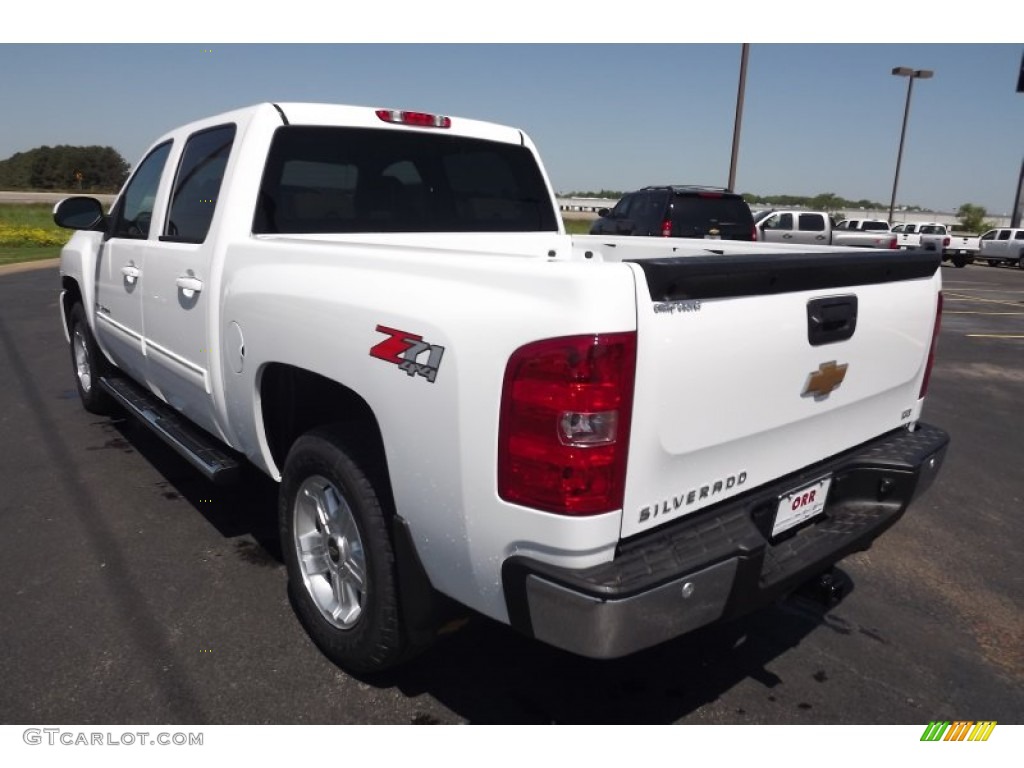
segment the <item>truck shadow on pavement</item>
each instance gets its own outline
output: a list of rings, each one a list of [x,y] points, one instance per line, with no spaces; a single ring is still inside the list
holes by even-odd
[[[377,685],[393,684],[407,696],[414,697],[426,693],[470,722],[494,724],[670,724],[713,702],[735,686],[749,680],[763,687],[768,702],[776,702],[773,689],[783,681],[767,668],[775,658],[797,645],[818,626],[835,622],[831,628],[844,633],[849,631],[823,604],[798,594],[772,607],[732,622],[704,628],[678,639],[622,659],[598,661],[577,657],[520,635],[498,623],[481,618],[439,643],[388,680],[373,680]],[[741,707],[731,712],[716,712],[708,722],[752,722]],[[779,721],[798,720],[786,716],[780,703]],[[810,709],[811,704],[797,703],[799,709]]]
[[[379,690],[395,690],[407,698],[431,697],[450,712],[424,706],[411,720],[416,724],[439,724],[454,722],[497,724],[653,724],[674,722],[717,700],[735,686],[750,681],[762,687],[769,703],[777,700],[772,690],[783,681],[767,668],[776,659],[823,625],[845,634],[852,631],[823,603],[800,592],[768,608],[731,622],[702,629],[689,635],[623,659],[598,661],[575,656],[521,635],[499,623],[474,614],[462,628],[439,638],[434,646],[396,671],[357,678]],[[164,479],[157,492],[170,501],[184,500],[198,512],[226,539],[233,539],[236,555],[254,567],[283,567],[276,520],[277,484],[250,467],[240,483],[223,489],[209,483],[148,430],[130,418],[114,418],[104,428],[113,439],[105,447],[135,449]],[[742,708],[729,712],[715,711],[713,722],[746,722]],[[842,570],[835,570],[849,595],[853,582]],[[810,704],[795,703],[798,708],[810,709]],[[780,710],[781,722],[790,719]],[[326,668],[332,663],[320,656]]]
[[[277,484],[250,465],[243,464],[243,476],[235,485],[220,487],[208,481],[144,426],[130,416],[116,415],[102,428],[113,437],[105,447],[116,448],[121,445],[134,450],[165,479],[157,487],[158,494],[170,502],[184,500],[203,516],[225,539],[234,540],[236,553],[251,564],[268,567],[284,567],[277,527]]]

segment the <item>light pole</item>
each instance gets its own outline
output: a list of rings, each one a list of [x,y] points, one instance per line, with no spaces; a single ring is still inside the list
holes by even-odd
[[[742,117],[744,100],[747,66],[749,51],[749,44],[742,44],[741,53],[741,59],[733,137],[728,185],[729,190],[735,191],[735,186]]]
[[[934,74],[933,70],[916,70],[906,67],[896,67],[891,70],[891,75],[908,77],[908,87],[898,152],[893,186],[888,218],[891,223],[892,219],[895,206],[900,169],[911,100],[914,79],[930,79]]]

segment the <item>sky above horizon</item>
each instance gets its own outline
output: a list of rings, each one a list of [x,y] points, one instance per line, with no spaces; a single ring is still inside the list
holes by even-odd
[[[262,101],[316,101],[420,110],[514,125],[532,136],[557,191],[627,189],[662,183],[726,184],[728,179],[741,51],[740,44],[588,44],[357,44],[2,44],[0,48],[1,159],[43,145],[111,145],[133,165],[160,134],[192,120]],[[896,66],[935,70],[934,78],[915,82],[896,203],[952,212],[965,202],[983,205],[992,216],[1010,214],[1024,151],[1024,95],[1015,92],[1024,46],[1010,43],[938,44],[809,44],[753,43],[750,48],[736,188],[749,193],[811,195],[830,192],[850,200],[890,201],[908,80],[889,73]]]

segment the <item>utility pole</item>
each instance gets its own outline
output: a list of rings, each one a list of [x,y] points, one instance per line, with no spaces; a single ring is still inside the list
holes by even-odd
[[[728,185],[729,190],[735,191],[736,174],[745,90],[746,75],[749,52],[749,44],[742,44],[740,71],[734,125],[734,129]]]
[[[1013,229],[1021,227],[1022,209],[1022,192],[1024,192],[1024,161],[1022,161],[1013,207],[1011,213],[1011,220],[1010,225]],[[1024,54],[1022,54],[1020,70],[1017,85],[1017,93],[1024,93]]]

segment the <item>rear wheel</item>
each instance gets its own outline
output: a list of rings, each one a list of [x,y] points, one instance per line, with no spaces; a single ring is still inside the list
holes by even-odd
[[[1019,256],[1017,264],[1018,268],[1024,270],[1024,253],[1023,253]]]
[[[988,259],[987,262],[989,266],[994,267],[998,266],[999,262],[997,259]]]
[[[966,257],[960,254],[952,256],[952,262],[956,268],[962,268],[966,266],[968,262]]]
[[[88,324],[82,303],[75,303],[72,308],[69,317],[69,332],[71,339],[70,349],[77,390],[84,408],[89,412],[100,415],[109,414],[114,406],[110,397],[99,385],[99,378],[108,373],[108,365],[97,345]]]
[[[401,626],[396,560],[380,495],[334,431],[321,429],[303,435],[291,449],[285,465],[279,500],[280,535],[288,573],[290,596],[299,619],[317,646],[334,662],[351,671],[364,673],[384,670],[402,661],[406,648]]]

